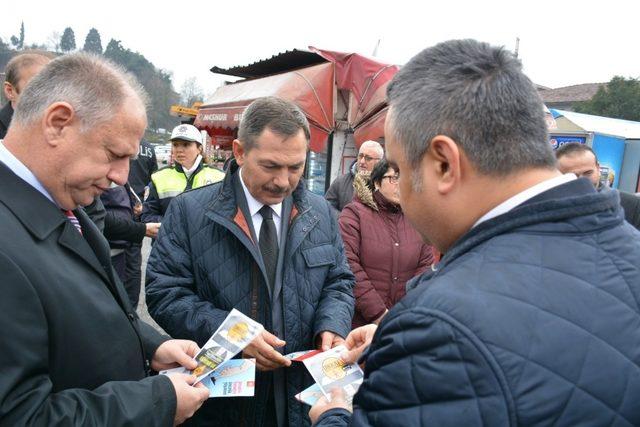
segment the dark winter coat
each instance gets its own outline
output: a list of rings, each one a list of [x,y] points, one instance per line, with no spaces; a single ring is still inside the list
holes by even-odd
[[[325,195],[325,199],[330,203],[333,208],[339,212],[349,203],[353,200],[354,192],[354,188],[353,184],[357,168],[357,162],[353,162],[348,172],[335,179],[331,184]]]
[[[622,192],[621,190],[620,195],[621,205],[624,209],[625,219],[638,230],[640,230],[640,196],[630,193]]]
[[[236,188],[240,177],[233,161],[225,179],[221,182],[186,192],[176,197],[169,207],[148,263],[146,293],[149,312],[159,325],[176,338],[192,339],[202,346],[216,330],[233,307],[263,324],[267,330],[272,331],[272,312],[264,265],[250,228],[251,222],[239,207]],[[284,329],[281,337],[287,345],[279,350],[284,353],[315,348],[315,339],[321,331],[331,331],[345,338],[350,330],[354,304],[352,290],[354,278],[348,266],[336,221],[327,202],[323,198],[305,190],[302,181],[292,196],[293,206],[285,241],[281,246],[285,251],[282,274],[282,312],[278,314],[284,319]],[[265,410],[271,373],[257,373],[255,398],[210,399],[196,415],[194,422],[200,425],[233,426],[261,426],[265,421]],[[307,408],[293,397],[313,383],[302,364],[281,370],[285,376],[289,426],[308,426]]]
[[[421,273],[433,264],[433,254],[432,247],[424,243],[421,237],[410,224],[399,206],[390,202],[379,192],[372,193],[364,179],[356,178],[356,195],[353,201],[345,207],[340,215],[339,224],[349,264],[356,278],[354,293],[356,302],[353,323],[354,328],[374,321],[399,301],[405,294],[405,285],[408,280]]]
[[[96,227],[81,209],[74,211],[82,227],[82,235],[52,202],[17,176],[0,162],[0,322],[0,426],[59,426],[172,426],[177,398],[170,380],[163,376],[149,377],[149,362],[160,344],[167,339],[142,322],[131,307],[122,285],[111,267],[108,244]]]
[[[352,426],[640,426],[640,233],[624,220],[617,191],[596,192],[588,179],[579,179],[544,192],[509,212],[478,225],[458,240],[443,258],[435,272],[428,272],[409,283],[408,295],[385,316],[365,358],[365,381],[356,396]],[[318,426],[346,426],[349,418],[344,410],[326,411]]]
[[[5,106],[0,109],[0,139],[4,139],[9,127],[13,114],[13,109],[9,101]]]

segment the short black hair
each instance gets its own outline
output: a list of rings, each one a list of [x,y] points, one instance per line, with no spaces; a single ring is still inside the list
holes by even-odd
[[[596,163],[597,161],[597,156],[591,147],[585,144],[577,142],[571,142],[561,146],[555,151],[556,159],[560,159],[562,157],[572,155],[579,153],[590,152],[596,157]]]
[[[478,170],[486,175],[503,176],[532,167],[551,169],[555,166],[555,159],[548,139],[542,101],[534,85],[523,73],[520,61],[506,49],[473,40],[451,40],[426,49],[411,59],[393,78],[387,89],[392,132],[402,148],[411,168],[417,170],[431,140],[437,135],[448,135],[461,147]]]
[[[381,185],[383,178],[387,172],[389,168],[393,169],[397,173],[397,169],[387,161],[387,160],[384,156],[374,167],[370,175],[370,179],[369,184],[371,189],[375,191],[375,184]]]

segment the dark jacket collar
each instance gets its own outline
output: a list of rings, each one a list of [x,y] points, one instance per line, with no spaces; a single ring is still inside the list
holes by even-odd
[[[479,245],[496,236],[508,233],[516,229],[527,227],[544,227],[548,224],[567,222],[571,222],[573,227],[585,231],[596,230],[606,226],[613,226],[622,222],[624,217],[619,204],[619,197],[617,191],[605,190],[597,192],[587,179],[582,178],[558,186],[544,192],[506,213],[482,223],[470,230],[459,239],[445,255],[435,269],[435,275],[446,268],[450,263]],[[407,290],[418,285],[419,280],[413,280],[407,286]],[[555,231],[561,230],[556,227]]]
[[[0,203],[4,204],[24,226],[27,231],[39,240],[45,240],[59,227],[64,226],[60,235],[58,242],[74,252],[88,263],[102,276],[114,293],[114,278],[111,269],[108,245],[98,229],[81,209],[73,210],[82,226],[84,238],[77,232],[58,207],[33,187],[13,173],[7,166],[0,162]]]
[[[34,188],[11,171],[7,166],[0,162],[0,202],[6,205],[15,215],[23,225],[26,228],[37,238],[41,240],[45,239],[58,227],[66,220],[56,205]],[[34,212],[39,213],[34,216]]]
[[[0,129],[6,130],[9,126],[11,121],[14,110],[13,109],[10,102],[6,102],[8,103],[1,109],[0,110]]]
[[[236,185],[240,183],[235,181],[240,179],[239,168],[234,158],[230,163],[224,178],[222,184],[219,194],[212,202],[211,209],[228,218],[233,218],[236,214],[238,206],[236,195]],[[304,180],[301,178],[298,185],[292,194],[293,203],[299,213],[303,213],[310,208],[305,189]]]

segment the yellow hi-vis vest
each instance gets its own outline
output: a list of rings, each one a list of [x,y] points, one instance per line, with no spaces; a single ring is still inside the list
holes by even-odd
[[[180,194],[186,190],[189,182],[186,176],[183,172],[179,171],[172,167],[161,169],[153,174],[151,178],[159,199],[171,198]],[[201,170],[190,177],[191,185],[189,189],[197,188],[206,185],[220,181],[224,178],[225,174],[217,169],[205,166]]]

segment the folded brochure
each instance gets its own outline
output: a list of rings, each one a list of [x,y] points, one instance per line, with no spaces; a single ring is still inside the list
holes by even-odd
[[[201,381],[203,385],[209,389],[209,398],[228,397],[254,396],[255,392],[255,374],[256,368],[255,359],[232,359],[221,364],[212,374]],[[182,367],[180,367],[159,372],[163,375],[175,373],[191,374],[192,372]]]
[[[259,323],[251,319],[236,309],[232,310],[217,330],[198,353],[194,359],[198,362],[198,366],[194,369],[193,374],[197,376],[197,381],[201,381],[213,372],[224,362],[231,359],[241,351],[262,332],[263,326]]]
[[[314,355],[303,360],[304,364],[310,373],[323,394],[330,400],[331,391],[335,388],[340,388],[343,390],[347,403],[351,404],[353,397],[362,383],[364,375],[360,367],[356,364],[347,364],[342,360],[340,356],[346,349],[342,344],[329,350]],[[301,393],[310,392],[309,388]]]

